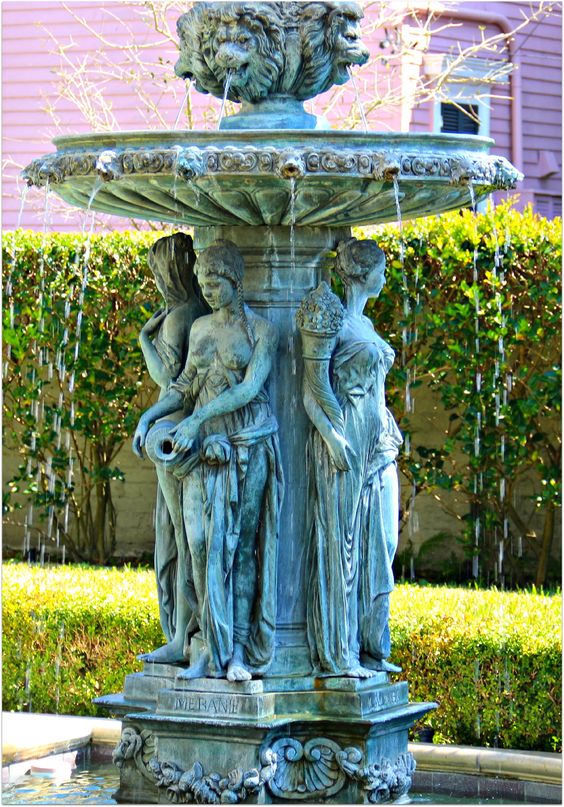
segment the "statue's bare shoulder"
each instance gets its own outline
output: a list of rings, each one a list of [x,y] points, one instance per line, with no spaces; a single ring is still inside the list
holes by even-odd
[[[248,317],[251,322],[256,338],[273,347],[277,347],[279,335],[277,326],[265,318],[246,307],[246,312]]]

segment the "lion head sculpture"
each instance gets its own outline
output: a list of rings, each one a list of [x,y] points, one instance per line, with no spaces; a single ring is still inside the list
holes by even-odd
[[[287,13],[283,10],[284,3],[253,3],[239,2],[215,3],[199,2],[188,12],[180,17],[177,23],[177,30],[180,40],[180,57],[175,67],[176,74],[182,78],[192,78],[198,90],[222,98],[228,84],[227,98],[235,102],[245,101],[255,103],[278,91],[283,78],[284,56],[284,24]]]
[[[360,39],[360,21],[364,15],[357,3],[345,2],[311,2],[303,5],[301,12],[302,23],[300,27],[301,45],[303,64],[298,97],[303,100],[322,93],[335,84],[344,84],[349,78],[348,68],[353,65],[364,65],[369,57],[369,52]]]

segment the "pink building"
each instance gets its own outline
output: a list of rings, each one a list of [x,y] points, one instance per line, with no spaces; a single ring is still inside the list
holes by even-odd
[[[561,4],[521,27],[523,16],[531,14],[530,2],[467,2],[442,4],[431,0],[424,2],[367,4],[364,38],[374,58],[355,75],[370,130],[465,131],[493,137],[496,153],[505,156],[526,175],[518,190],[520,206],[532,201],[539,213],[551,217],[561,213]],[[50,141],[55,135],[94,131],[174,128],[177,118],[179,127],[216,129],[221,104],[218,100],[191,93],[191,127],[183,104],[184,86],[173,74],[176,52],[175,20],[186,8],[186,3],[157,8],[157,19],[143,3],[97,2],[36,2],[22,0],[2,3],[3,228],[42,226],[44,199],[42,192],[31,190],[20,213],[21,180],[18,173],[31,159],[54,150]],[[347,85],[314,101],[315,114],[324,114],[336,128],[358,128],[363,126],[353,87]],[[50,211],[50,228],[76,231],[81,225],[80,214],[56,201]],[[129,226],[127,220],[105,218],[106,225],[117,228]],[[438,81],[442,87],[441,96],[428,93]],[[457,58],[460,49],[470,51],[464,61]],[[489,48],[477,47],[484,38],[492,43]]]

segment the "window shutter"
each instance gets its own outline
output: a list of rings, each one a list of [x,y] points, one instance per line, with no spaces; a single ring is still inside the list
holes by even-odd
[[[479,130],[478,115],[478,107],[474,105],[463,104],[457,105],[450,103],[441,103],[441,109],[442,123],[441,132],[446,133],[477,134]]]

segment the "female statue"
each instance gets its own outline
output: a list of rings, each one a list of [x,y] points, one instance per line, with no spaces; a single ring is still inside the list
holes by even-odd
[[[134,440],[134,448],[141,453],[150,427],[158,418],[181,409],[184,417],[162,442],[175,474],[182,479],[182,501],[184,525],[188,542],[196,601],[196,613],[203,650],[197,659],[191,649],[191,664],[180,677],[225,676],[230,680],[248,680],[252,673],[262,673],[273,657],[276,610],[276,557],[278,521],[283,486],[276,421],[272,415],[265,386],[277,349],[277,334],[273,325],[250,310],[243,302],[242,285],[243,259],[233,242],[217,241],[199,255],[196,264],[197,279],[213,313],[198,319],[192,328],[186,367],[166,395],[142,416]]]
[[[391,348],[375,331],[371,321],[362,314],[368,298],[379,296],[385,281],[385,257],[375,242],[351,239],[338,245],[336,271],[344,284],[347,308],[339,316],[337,299],[326,287],[313,292],[298,319],[304,346],[304,404],[314,427],[306,450],[310,490],[309,595],[307,618],[308,639],[315,668],[320,672],[357,677],[371,677],[375,670],[398,671],[386,660],[390,652],[388,620],[389,595],[393,587],[392,562],[397,547],[399,499],[396,457],[403,438],[385,403],[385,379],[395,357]]]
[[[208,310],[203,301],[194,273],[195,256],[192,239],[189,235],[179,232],[156,241],[148,252],[148,264],[165,304],[147,322],[140,332],[139,340],[149,374],[160,389],[159,400],[163,397],[171,383],[179,376],[187,357],[190,330],[194,321]],[[161,625],[168,643],[173,642],[178,628],[178,639],[184,641],[184,635],[192,614],[194,598],[189,586],[187,547],[183,529],[180,499],[180,482],[162,465],[156,465],[158,484],[155,516],[155,566]],[[150,653],[144,656],[147,660],[159,660]]]

